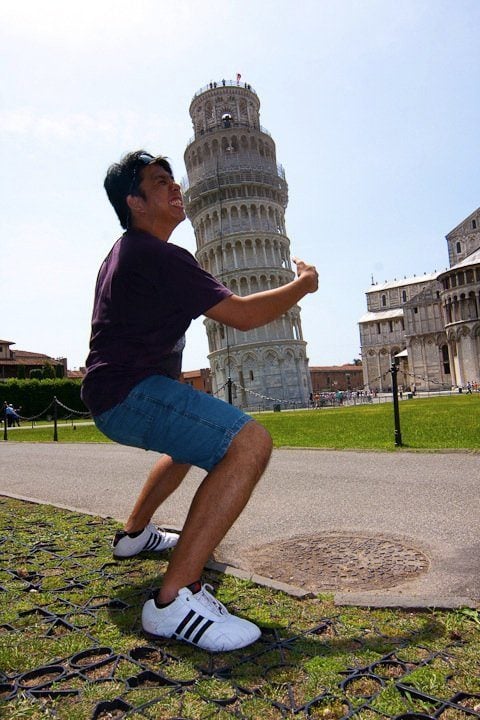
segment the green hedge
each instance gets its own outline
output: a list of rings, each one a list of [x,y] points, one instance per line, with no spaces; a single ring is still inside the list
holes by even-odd
[[[16,408],[21,408],[20,415],[24,417],[31,417],[42,413],[50,404],[55,396],[60,403],[71,409],[83,413],[88,411],[80,397],[81,380],[67,379],[32,379],[28,380],[10,379],[0,383],[0,393],[4,393],[0,398],[0,406],[5,401],[12,404]],[[68,412],[58,406],[58,418],[68,416]],[[53,407],[48,410],[48,415],[53,416]]]

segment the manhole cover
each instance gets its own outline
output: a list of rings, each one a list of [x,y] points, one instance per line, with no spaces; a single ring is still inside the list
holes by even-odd
[[[426,555],[416,548],[398,540],[379,536],[362,536],[342,533],[298,536],[252,548],[242,553],[243,567],[254,573],[313,591],[388,588],[427,572],[429,565],[429,561]]]

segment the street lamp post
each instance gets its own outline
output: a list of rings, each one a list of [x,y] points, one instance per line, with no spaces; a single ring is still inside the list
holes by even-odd
[[[395,432],[394,437],[395,446],[398,447],[402,446],[402,439],[400,425],[400,421],[398,397],[398,388],[397,377],[398,369],[397,365],[393,359],[390,370],[392,377],[392,389],[394,413],[394,418]]]

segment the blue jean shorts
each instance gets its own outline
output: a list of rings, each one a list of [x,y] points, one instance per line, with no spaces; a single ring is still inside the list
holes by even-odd
[[[99,430],[109,438],[119,443],[167,454],[176,462],[194,465],[209,471],[223,458],[236,434],[251,418],[234,406],[195,389],[190,386],[160,375],[155,375],[147,378],[134,387],[122,402],[93,419]]]

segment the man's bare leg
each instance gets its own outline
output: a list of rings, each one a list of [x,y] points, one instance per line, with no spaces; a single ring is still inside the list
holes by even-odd
[[[147,525],[155,511],[166,499],[169,495],[177,489],[192,466],[185,464],[175,463],[169,455],[162,455],[151,470],[132,511],[125,525],[125,532],[133,533],[143,529]]]
[[[246,424],[234,438],[225,456],[204,479],[194,497],[178,543],[173,552],[158,597],[159,603],[168,603],[176,597],[179,589],[193,583],[200,578],[205,565],[215,548],[233,524],[247,503],[256,484],[266,468],[271,454],[272,442],[269,434],[263,427],[253,421]]]

